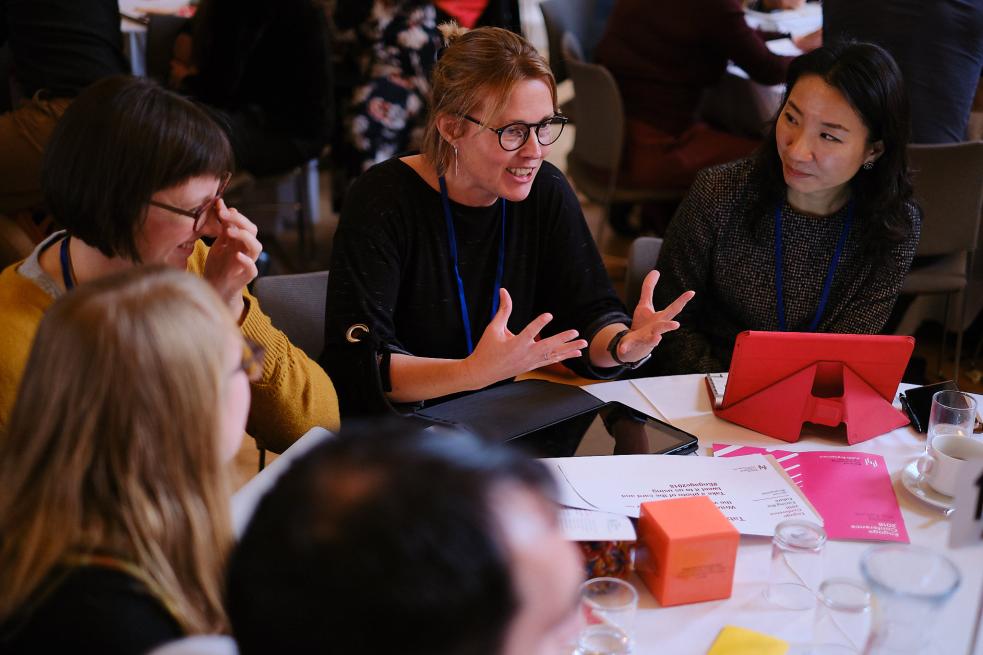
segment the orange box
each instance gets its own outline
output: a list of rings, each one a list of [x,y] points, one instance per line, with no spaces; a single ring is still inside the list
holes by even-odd
[[[668,606],[727,598],[731,597],[737,550],[740,534],[706,495],[647,502],[641,505],[638,527],[639,540],[648,550],[648,564],[636,566],[637,572],[652,594],[661,605]]]

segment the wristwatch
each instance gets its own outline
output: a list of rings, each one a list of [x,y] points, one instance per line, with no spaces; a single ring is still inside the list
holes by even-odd
[[[636,369],[646,362],[651,357],[651,353],[637,361],[631,362],[625,362],[618,357],[617,349],[623,337],[631,331],[627,328],[615,334],[609,343],[607,349],[613,360],[618,364],[630,370]]]

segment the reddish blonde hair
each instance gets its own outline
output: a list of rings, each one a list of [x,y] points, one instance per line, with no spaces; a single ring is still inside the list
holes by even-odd
[[[432,72],[430,109],[421,151],[440,176],[447,171],[451,163],[453,147],[442,137],[437,127],[437,119],[442,116],[450,116],[460,120],[484,103],[482,120],[491,125],[503,110],[514,87],[520,82],[531,79],[543,81],[550,89],[554,111],[557,110],[556,82],[549,65],[530,43],[517,34],[501,28],[484,27],[469,31],[452,22],[439,26],[446,43]]]
[[[217,444],[220,425],[217,411],[228,375],[227,338],[238,333],[235,323],[208,282],[189,273],[161,267],[136,268],[88,283],[55,301],[40,323],[8,427],[0,449],[0,624],[26,608],[54,571],[74,556],[108,552],[136,566],[153,593],[187,634],[222,632],[228,629],[222,599],[222,576],[232,537],[228,482]]]

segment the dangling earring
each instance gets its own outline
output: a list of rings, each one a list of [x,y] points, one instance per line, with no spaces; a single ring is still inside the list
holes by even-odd
[[[455,175],[457,178],[459,169],[458,164],[458,151],[457,147],[452,145],[454,152]]]
[[[863,168],[868,171],[872,169],[874,165],[872,161],[868,161],[863,164]]]

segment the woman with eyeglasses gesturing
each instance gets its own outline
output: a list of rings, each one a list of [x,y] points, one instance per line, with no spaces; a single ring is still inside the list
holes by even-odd
[[[260,380],[253,387],[254,402],[248,429],[263,447],[280,452],[313,426],[338,427],[337,397],[328,376],[269,321],[245,286],[258,275],[255,262],[262,249],[255,225],[221,200],[234,161],[229,142],[219,126],[193,103],[144,79],[120,76],[102,80],[80,94],[59,123],[47,147],[42,170],[42,188],[46,205],[56,223],[65,228],[42,242],[31,255],[0,273],[0,432],[6,422],[39,320],[54,300],[74,288],[117,271],[141,264],[163,264],[198,274],[208,281],[239,323],[244,336],[264,347],[269,354]],[[201,237],[213,237],[212,247],[205,246]]]
[[[665,332],[679,326],[673,319],[693,294],[684,293],[664,310],[656,312],[650,300],[659,274],[652,272],[645,281],[640,305],[631,319],[615,295],[576,197],[560,171],[544,160],[567,120],[557,114],[556,82],[546,62],[524,38],[495,27],[466,32],[451,24],[441,27],[449,44],[441,51],[432,75],[432,95],[422,153],[387,161],[364,173],[349,193],[335,239],[327,301],[325,366],[338,382],[343,415],[371,412],[371,389],[354,381],[375,376],[351,374],[364,364],[362,347],[349,341],[366,338],[378,348],[379,379],[389,401],[400,403],[420,402],[482,388],[548,364],[563,362],[580,375],[609,379],[647,359]]]

